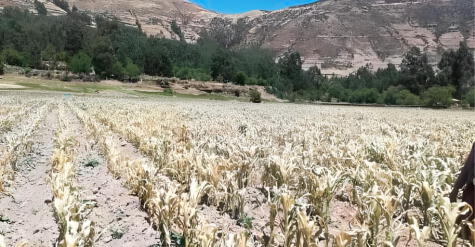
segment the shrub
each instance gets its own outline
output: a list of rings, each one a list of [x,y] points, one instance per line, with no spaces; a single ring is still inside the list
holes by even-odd
[[[127,59],[127,62],[125,67],[124,68],[124,73],[127,78],[130,82],[134,82],[138,81],[139,77],[141,73],[140,69],[137,65],[133,63],[131,59]]]
[[[436,86],[430,88],[422,94],[423,102],[426,106],[439,106],[448,107],[452,104],[453,94],[455,90],[452,86],[444,87]]]
[[[0,55],[0,75],[3,75],[4,73],[4,64],[3,59]]]
[[[335,98],[339,100],[340,101],[345,101],[347,97],[345,88],[340,84],[338,83],[335,84],[330,86],[330,87],[328,90],[328,96],[330,99],[331,101],[331,98]]]
[[[71,58],[70,62],[69,62],[68,66],[71,71],[75,73],[85,73],[87,74],[91,72],[92,60],[92,58],[87,55],[87,54],[83,52],[79,52]]]
[[[260,103],[262,102],[261,97],[261,93],[255,89],[250,89],[249,93],[250,99],[251,102],[254,103]]]
[[[165,88],[167,89],[164,89],[163,94],[167,96],[172,96],[176,93],[172,90],[174,89],[169,88]]]
[[[475,88],[471,88],[473,89],[470,89],[468,93],[465,94],[464,99],[464,103],[468,104],[472,107],[475,107]]]
[[[385,104],[392,105],[393,105],[397,104],[397,100],[400,92],[401,90],[400,88],[392,86],[393,87],[389,87],[386,91],[385,90],[382,97]]]
[[[247,81],[247,77],[245,73],[243,72],[239,72],[237,73],[236,74],[234,80],[235,84],[240,85],[245,85],[246,81]]]
[[[373,88],[370,89],[366,88],[362,88],[364,89],[359,89],[353,92],[350,97],[350,102],[353,103],[377,103],[378,99],[380,98],[380,94],[377,90]]]
[[[28,67],[27,66],[24,70],[24,74],[27,76],[31,76],[30,72],[31,73],[32,72],[32,68]]]
[[[408,90],[404,89],[406,90],[402,90],[397,94],[396,99],[396,104],[399,105],[419,105],[420,103],[420,99],[417,95],[413,94]]]
[[[112,66],[111,70],[112,74],[112,75],[115,79],[122,80],[124,77],[124,69],[121,63],[122,62],[116,61]]]
[[[22,54],[16,50],[11,48],[7,48],[9,49],[4,50],[2,54],[4,59],[4,62],[7,64],[11,65],[18,66],[22,67],[27,65],[27,60],[23,54]]]

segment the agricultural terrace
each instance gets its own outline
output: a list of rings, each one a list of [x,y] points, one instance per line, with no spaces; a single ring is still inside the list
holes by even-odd
[[[475,137],[475,114],[471,111],[320,106],[274,103],[258,104],[164,97],[155,98],[66,96],[59,94],[17,92],[1,94],[0,105],[0,246],[12,246],[23,243],[29,246],[181,246],[451,246],[471,245],[455,237],[468,222],[456,224],[456,217],[470,209],[462,203],[449,204],[447,196]]]

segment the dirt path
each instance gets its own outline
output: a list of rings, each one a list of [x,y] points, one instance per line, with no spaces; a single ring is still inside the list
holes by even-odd
[[[22,241],[26,241],[31,246],[53,246],[58,236],[58,228],[53,214],[51,186],[47,181],[50,168],[50,161],[54,147],[54,136],[55,132],[58,127],[58,119],[56,111],[50,111],[43,122],[39,127],[39,130],[33,137],[34,142],[32,152],[19,160],[18,171],[13,185],[9,188],[8,192],[12,196],[0,195],[0,231],[5,235],[5,239],[8,246],[13,246]]]
[[[70,120],[78,142],[76,158],[76,169],[78,184],[81,191],[81,199],[95,202],[97,206],[92,211],[88,218],[95,223],[96,239],[95,246],[150,246],[159,242],[159,235],[151,226],[147,221],[147,213],[141,210],[140,202],[137,197],[130,195],[127,189],[121,184],[123,181],[115,179],[108,171],[107,166],[103,157],[99,152],[99,148],[88,136],[83,126],[72,112],[68,111],[66,115]]]

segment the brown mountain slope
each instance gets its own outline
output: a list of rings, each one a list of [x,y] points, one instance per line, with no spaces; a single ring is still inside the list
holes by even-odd
[[[347,74],[370,62],[375,68],[386,66],[389,62],[399,64],[403,53],[413,46],[417,46],[429,53],[432,61],[438,60],[441,52],[445,49],[458,47],[459,42],[466,39],[471,47],[475,49],[473,0],[421,0],[415,1],[393,0],[327,0],[316,3],[272,12],[251,20],[252,31],[246,36],[246,42],[256,42],[281,53],[290,48],[297,50],[305,57],[305,67],[317,64],[327,73]]]
[[[149,34],[162,36],[167,38],[180,39],[171,29],[171,22],[174,20],[182,27],[185,37],[188,41],[192,41],[198,39],[198,34],[202,28],[206,26],[213,18],[218,16],[218,14],[204,9],[192,3],[182,0],[151,0],[141,1],[119,0],[68,0],[71,6],[75,5],[80,9],[90,11],[96,13],[102,13],[118,17],[121,21],[135,26],[138,20],[144,31]]]
[[[204,29],[216,34],[224,43],[230,46],[257,45],[274,50],[279,55],[290,49],[298,50],[305,60],[304,67],[318,65],[325,74],[349,74],[359,67],[371,63],[374,68],[384,67],[388,63],[400,64],[404,53],[412,46],[418,46],[429,54],[432,62],[436,62],[444,49],[457,48],[460,41],[466,40],[471,48],[475,48],[475,26],[474,0],[324,0],[314,3],[271,12],[255,11],[238,15],[224,15],[206,10],[185,0],[146,0],[138,1],[116,0],[69,0],[70,6],[74,5],[82,10],[116,16],[123,22],[132,25],[139,25],[149,34],[174,39],[180,39],[171,29],[171,21],[176,21],[183,31],[185,38],[188,42],[195,42],[199,37],[199,33]],[[33,2],[33,0],[0,0],[0,5],[20,5]]]

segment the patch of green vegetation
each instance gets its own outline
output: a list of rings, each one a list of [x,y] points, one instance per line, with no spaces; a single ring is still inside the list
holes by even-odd
[[[99,166],[100,162],[99,161],[95,159],[92,159],[88,161],[84,164],[86,166],[84,167],[89,167],[94,168],[98,166]]]
[[[51,80],[45,80],[36,78],[8,77],[7,80],[12,82],[17,85],[25,87],[23,88],[14,88],[10,90],[30,90],[53,91],[63,92],[78,93],[96,93],[100,91],[110,90],[113,91],[125,92],[122,86],[118,85],[117,86],[98,83],[82,82],[66,82]]]
[[[244,214],[239,218],[238,223],[238,224],[248,230],[251,230],[253,226],[253,222],[254,218],[247,215],[248,214]]]
[[[124,236],[125,232],[123,230],[119,229],[112,229],[111,231],[111,235],[112,239],[120,239]]]
[[[172,232],[171,235],[172,243],[176,246],[178,247],[185,246],[185,239],[182,235]]]
[[[19,82],[15,84],[19,85],[25,87],[25,88],[18,90],[26,90],[24,89],[31,90],[39,90],[52,91],[71,92],[76,92],[76,91],[65,87],[61,87],[53,85],[48,85],[36,83],[26,82]]]

